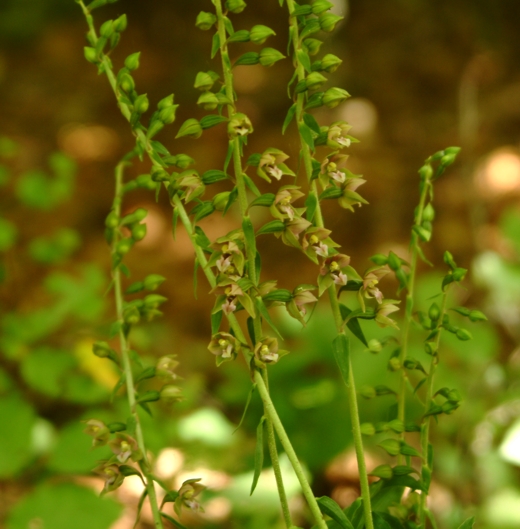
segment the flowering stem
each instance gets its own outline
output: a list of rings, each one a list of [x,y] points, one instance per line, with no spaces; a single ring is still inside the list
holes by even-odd
[[[415,281],[419,248],[419,243],[417,234],[412,230],[410,246],[412,250],[409,275],[407,283],[407,289],[405,311],[404,319],[402,324],[401,343],[399,358],[400,370],[401,374],[398,395],[398,403],[397,418],[405,425],[406,415],[406,390],[408,378],[404,364],[408,351],[409,334],[413,313],[414,299]],[[414,224],[419,226],[421,225],[425,202],[429,187],[432,184],[426,179],[422,184],[421,189],[420,200]],[[404,456],[399,453],[398,460],[398,464],[403,464]],[[402,432],[399,438],[404,439],[405,432]]]
[[[448,285],[443,292],[440,310],[440,315],[437,321],[437,335],[435,339],[434,354],[432,354],[426,382],[426,395],[424,405],[424,409],[425,415],[429,412],[433,402],[433,379],[438,361],[438,353],[442,328],[441,326],[446,310],[447,295],[449,287]],[[423,483],[425,480],[424,472],[428,472],[431,476],[432,468],[430,468],[429,447],[429,436],[431,416],[427,414],[423,420],[420,438],[421,446],[423,473]],[[423,527],[425,524],[427,494],[421,494],[419,509],[420,526]]]
[[[366,528],[373,529],[373,524],[371,502],[368,478],[364,454],[364,450],[358,409],[357,396],[354,377],[350,357],[349,360],[349,383],[347,387],[347,392],[353,437],[358,467]],[[305,78],[305,68],[298,59],[298,52],[301,48],[297,18],[291,16],[290,21],[292,32],[292,43],[298,82]],[[301,151],[307,178],[310,184],[311,192],[318,198],[316,180],[311,180],[313,170],[312,165],[312,155],[308,145],[300,134]],[[343,324],[335,287],[334,283],[329,288],[329,300],[338,332],[342,332]],[[304,107],[305,97],[303,93],[298,93],[296,103],[296,118],[299,130],[304,121]],[[315,225],[320,228],[324,228],[324,222],[319,201],[317,201],[314,217]],[[295,8],[294,0],[287,0],[287,7],[291,15]]]
[[[263,378],[260,372],[255,370],[254,379],[263,402],[265,413],[271,420],[282,445],[292,465],[312,514],[315,521],[320,529],[328,529],[324,520],[314,495],[311,489],[302,467],[273,404]]]
[[[163,526],[154,485],[153,480],[150,474],[150,468],[140,420],[137,408],[131,363],[129,355],[129,342],[123,328],[124,321],[123,316],[123,299],[120,266],[115,266],[112,272],[114,287],[117,316],[118,321],[121,325],[119,332],[119,336],[121,356],[126,383],[128,403],[133,417],[135,421],[135,431],[137,443],[143,458],[140,465],[144,475],[144,479],[149,498],[155,526],[156,529],[163,529]],[[115,196],[113,204],[113,211],[119,220],[121,216],[121,207],[123,192],[122,188],[123,182],[123,173],[126,162],[120,162],[116,167],[116,185]],[[120,238],[119,232],[116,228],[111,246],[113,256]]]

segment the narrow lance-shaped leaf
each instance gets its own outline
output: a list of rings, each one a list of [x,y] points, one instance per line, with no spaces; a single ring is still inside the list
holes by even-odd
[[[346,385],[349,386],[350,366],[350,347],[348,338],[345,334],[341,333],[334,339],[333,344],[333,353],[343,379]]]
[[[257,437],[255,455],[255,464],[253,480],[251,488],[250,495],[252,495],[255,489],[263,467],[264,451],[263,432],[263,428],[265,417],[262,417],[259,424],[257,428]]]
[[[254,383],[251,388],[248,394],[248,395],[242,416],[239,423],[233,432],[234,433],[240,428],[243,422],[247,412],[253,394],[256,389],[256,383]]]
[[[338,504],[331,498],[326,496],[321,496],[323,497],[317,498],[318,505],[322,513],[326,514],[326,515],[331,517],[342,529],[354,529],[353,525],[348,519]]]

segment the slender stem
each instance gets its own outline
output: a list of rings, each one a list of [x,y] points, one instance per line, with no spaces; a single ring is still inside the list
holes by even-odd
[[[441,326],[446,309],[447,297],[449,286],[443,292],[440,310],[440,315],[437,321],[437,334],[435,340],[434,353],[431,358],[426,383],[426,395],[424,405],[424,409],[425,415],[429,411],[433,402],[433,380],[438,360],[438,353],[442,329]],[[429,437],[431,417],[428,415],[424,417],[421,429],[421,445],[423,473],[425,470],[431,474],[432,468],[430,467],[429,456]],[[420,527],[423,527],[425,523],[427,494],[422,493],[419,508]]]
[[[353,437],[360,480],[360,485],[364,511],[366,528],[373,529],[373,521],[368,476],[365,459],[360,423],[355,382],[350,357],[349,359],[349,383],[347,387],[347,393]],[[297,57],[297,52],[301,47],[298,30],[298,25],[296,17],[290,17],[290,23],[292,27],[292,41],[296,71],[299,81],[305,78],[305,69]],[[300,135],[301,152],[307,177],[313,194],[318,197],[316,180],[311,180],[312,174],[312,157],[310,148]],[[331,285],[328,290],[331,307],[338,332],[342,332],[343,322],[341,315],[335,286]],[[301,92],[297,95],[296,106],[296,118],[299,129],[304,122],[304,110],[305,96]],[[324,228],[324,222],[319,201],[316,206],[314,223],[317,227]],[[287,6],[290,14],[294,11],[295,5],[294,0],[287,0]]]
[[[122,324],[119,333],[121,355],[126,383],[128,403],[136,425],[136,439],[143,458],[141,466],[144,476],[154,521],[155,529],[163,529],[163,526],[153,480],[150,475],[150,465],[147,456],[147,452],[139,415],[137,409],[132,369],[129,354],[129,343],[126,335],[123,329],[123,299],[120,267],[116,266],[112,272],[115,296],[117,316],[118,321]],[[116,187],[113,208],[114,212],[119,220],[121,214],[123,171],[125,166],[125,162],[120,162],[116,168]],[[112,243],[112,252],[114,252],[120,237],[118,230],[115,230],[114,237]]]
[[[408,351],[409,336],[413,313],[415,282],[419,249],[418,247],[419,243],[417,234],[412,231],[411,240],[410,245],[412,249],[409,278],[408,277],[404,320],[402,324],[400,354],[399,352],[400,373],[401,373],[398,392],[398,410],[397,417],[404,425],[406,418],[406,391],[408,376],[404,364]],[[422,183],[419,205],[415,219],[414,225],[421,225],[423,212],[428,191],[431,184],[428,180]],[[398,465],[403,463],[404,457],[399,453],[398,460]],[[400,438],[404,440],[404,431],[400,434]]]
[[[288,501],[283,482],[283,479],[280,466],[273,423],[272,419],[268,416],[266,418],[268,447],[279,494],[280,501],[282,509],[285,524],[288,529],[293,525],[289,507]],[[263,369],[262,372],[263,377],[267,391],[269,391],[268,376],[267,369]],[[265,404],[264,406],[264,413],[265,411]]]
[[[255,370],[254,379],[264,404],[264,410],[271,420],[282,445],[292,465],[312,514],[318,527],[322,529],[326,529],[327,527],[303,469],[294,450],[281,421],[272,402],[261,373]]]

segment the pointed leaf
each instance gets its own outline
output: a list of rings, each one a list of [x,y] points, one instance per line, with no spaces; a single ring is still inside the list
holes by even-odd
[[[247,412],[253,394],[256,389],[256,383],[254,383],[249,391],[244,410],[242,416],[238,425],[233,432],[234,433],[239,429],[243,422]]]
[[[220,326],[223,316],[223,311],[221,310],[211,315],[211,329],[212,335],[218,333],[220,328]]]
[[[312,150],[314,150],[314,141],[312,133],[310,128],[305,124],[300,124],[299,127],[299,131],[301,136],[305,142],[309,147]]]
[[[174,518],[165,513],[166,512],[161,511],[160,513],[162,517],[163,517],[169,521],[176,527],[179,529],[187,529],[186,527]]]
[[[257,428],[256,448],[255,453],[255,463],[253,480],[251,488],[250,495],[252,495],[255,489],[263,467],[264,453],[263,430],[263,426],[265,421],[265,417],[263,415]]]
[[[260,197],[261,194],[259,190],[254,182],[248,175],[244,173],[243,176],[245,182],[248,188],[252,191],[255,196]]]
[[[294,117],[297,107],[296,103],[294,103],[289,109],[285,118],[282,129],[282,134],[284,134],[288,126]]]
[[[476,518],[472,517],[463,522],[458,528],[459,529],[472,529],[474,524],[475,519]]]
[[[249,204],[249,208],[253,207],[254,206],[260,206],[269,207],[273,204],[275,199],[275,195],[272,193],[267,193],[260,196],[254,200]]]
[[[348,388],[350,384],[349,380],[350,374],[350,347],[348,338],[345,334],[341,333],[334,339],[333,344],[333,353],[343,379]]]
[[[334,500],[327,496],[323,496],[316,499],[321,512],[332,518],[342,529],[354,529],[354,527],[340,507]]]
[[[283,337],[274,324],[264,303],[261,297],[257,297],[256,300],[256,304],[259,311],[262,316],[266,321],[274,332],[276,333],[279,338],[283,341],[284,339]]]

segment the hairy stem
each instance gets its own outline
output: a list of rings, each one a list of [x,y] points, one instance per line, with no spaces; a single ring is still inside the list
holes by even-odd
[[[352,429],[359,474],[366,528],[373,529],[373,524],[371,502],[367,469],[365,460],[363,442],[361,432],[356,390],[352,367],[350,364],[349,373],[349,383],[347,387],[347,392]],[[305,69],[297,57],[297,53],[301,46],[298,30],[298,25],[296,17],[291,17],[290,21],[292,32],[292,43],[298,82],[305,78]],[[316,180],[311,180],[312,174],[312,157],[310,148],[300,134],[301,151],[307,178],[312,192],[317,198],[318,192]],[[342,332],[343,322],[336,293],[336,285],[331,285],[328,290],[331,307],[338,332]],[[296,106],[296,117],[298,128],[304,123],[304,110],[305,96],[301,92],[297,95]],[[319,200],[315,212],[314,222],[317,227],[324,228],[324,223]],[[294,0],[287,0],[287,6],[290,14],[294,11],[295,5]]]
[[[136,439],[143,458],[141,466],[144,476],[154,521],[155,529],[163,529],[163,526],[154,485],[150,472],[150,465],[147,456],[147,450],[145,445],[144,438],[137,407],[131,363],[129,355],[129,344],[127,336],[123,329],[123,299],[120,266],[113,267],[112,275],[114,284],[117,318],[121,325],[119,333],[121,356],[126,383],[128,403],[136,425]],[[119,220],[121,214],[123,173],[126,162],[120,162],[116,168],[116,186],[113,210]],[[115,249],[120,238],[119,232],[116,228],[112,244],[112,253],[115,254]]]

